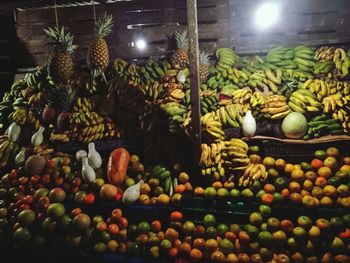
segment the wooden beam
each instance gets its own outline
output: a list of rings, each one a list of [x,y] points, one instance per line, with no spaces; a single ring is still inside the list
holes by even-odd
[[[190,77],[191,99],[191,107],[192,129],[192,133],[195,168],[197,167],[200,159],[201,151],[201,134],[200,111],[200,97],[199,92],[200,88],[199,67],[198,57],[199,57],[198,29],[197,14],[197,0],[187,0],[187,13],[188,27],[189,49],[190,71]]]

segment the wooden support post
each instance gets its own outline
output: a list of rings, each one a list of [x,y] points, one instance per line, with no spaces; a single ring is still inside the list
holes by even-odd
[[[199,161],[201,153],[201,134],[200,111],[200,97],[199,90],[200,92],[199,64],[198,60],[199,54],[198,34],[197,5],[197,0],[187,0],[187,14],[188,28],[189,50],[190,72],[191,104],[192,131],[193,147],[195,166],[198,166]]]

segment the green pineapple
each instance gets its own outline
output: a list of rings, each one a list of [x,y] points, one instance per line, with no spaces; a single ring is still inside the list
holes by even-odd
[[[68,32],[66,33],[63,26],[62,28],[55,27],[53,28],[44,29],[44,30],[48,37],[53,48],[53,54],[50,59],[48,66],[48,72],[50,77],[55,84],[65,84],[69,81],[72,76],[74,72],[74,62],[72,57],[73,53],[77,47],[77,45],[73,45],[73,36]]]
[[[87,56],[87,62],[90,69],[99,72],[104,72],[107,67],[108,67],[109,63],[109,55],[108,46],[104,38],[109,35],[112,31],[113,21],[113,16],[105,14],[96,21],[95,26],[95,36],[94,40],[90,43]]]
[[[60,106],[62,110],[60,114],[58,115],[57,119],[56,128],[59,133],[61,133],[67,130],[68,130],[70,122],[71,113],[69,112],[71,105],[75,99],[77,94],[77,89],[68,88],[60,92],[60,96],[58,97],[58,101]]]
[[[204,52],[200,52],[199,57],[199,68],[200,82],[201,84],[205,84],[207,81],[209,74],[209,54],[208,54]]]
[[[187,31],[185,31],[181,33],[175,31],[175,36],[177,48],[172,55],[170,59],[171,64],[173,68],[178,69],[182,69],[188,66],[189,64],[189,60],[187,52],[188,52],[188,46]]]

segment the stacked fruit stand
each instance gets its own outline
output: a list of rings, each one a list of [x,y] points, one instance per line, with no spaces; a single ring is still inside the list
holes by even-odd
[[[1,135],[0,140],[0,242],[8,249],[40,248],[71,251],[102,260],[123,260],[139,257],[139,261],[212,262],[350,262],[350,152],[347,146],[350,129],[350,51],[346,47],[327,45],[312,47],[304,44],[272,47],[266,54],[239,55],[230,47],[219,48],[212,54],[201,52],[199,58],[201,129],[201,154],[198,166],[193,169],[191,97],[187,31],[174,32],[176,47],[168,57],[148,59],[136,62],[110,57],[105,37],[112,32],[113,16],[105,14],[97,19],[94,38],[89,45],[87,68],[75,65],[73,54],[78,47],[74,45],[74,36],[63,27],[46,28],[44,32],[52,46],[52,54],[47,62],[13,83],[0,102]]]

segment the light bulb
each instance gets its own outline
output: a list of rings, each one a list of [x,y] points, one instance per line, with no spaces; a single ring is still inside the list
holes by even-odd
[[[255,15],[255,23],[258,27],[262,29],[266,29],[275,24],[278,22],[280,15],[280,5],[274,2],[266,2],[257,8]]]
[[[140,39],[138,41],[137,39],[135,46],[136,44],[136,47],[140,50],[142,50],[146,48],[147,44],[145,41],[146,40]]]

